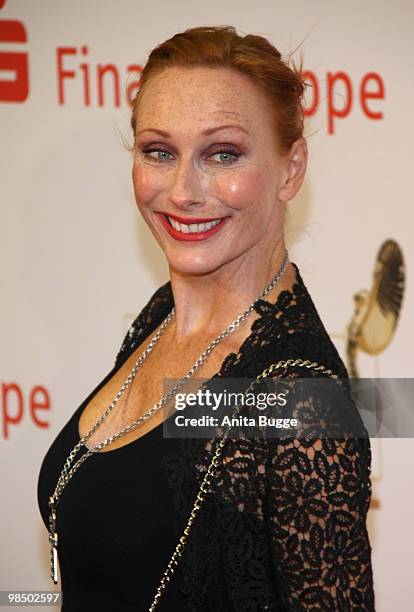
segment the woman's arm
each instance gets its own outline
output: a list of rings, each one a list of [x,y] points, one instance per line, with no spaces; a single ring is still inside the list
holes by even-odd
[[[306,380],[295,384],[296,389],[288,402],[284,416],[298,419],[298,437],[267,439],[269,451],[265,472],[266,490],[264,509],[265,522],[269,532],[272,561],[277,583],[283,585],[284,595],[290,610],[317,610],[345,612],[349,610],[371,612],[375,611],[370,544],[366,524],[366,518],[371,496],[370,468],[371,464],[370,441],[352,399],[332,381],[328,393],[317,380]],[[366,437],[355,437],[355,431],[362,431]],[[349,436],[333,437],[342,431]],[[321,437],[313,437],[318,430]]]

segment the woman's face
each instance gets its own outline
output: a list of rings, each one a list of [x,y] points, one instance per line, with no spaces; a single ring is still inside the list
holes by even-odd
[[[136,117],[136,144],[134,152],[133,175],[134,192],[139,210],[165,253],[171,268],[182,273],[204,274],[236,261],[252,257],[258,264],[269,259],[283,235],[283,203],[293,197],[301,184],[306,165],[306,142],[301,138],[288,156],[280,156],[272,117],[265,97],[248,77],[230,69],[202,67],[193,68],[173,67],[150,79],[143,90]]]

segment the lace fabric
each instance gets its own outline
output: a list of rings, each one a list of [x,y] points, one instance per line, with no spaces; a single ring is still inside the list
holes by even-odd
[[[253,322],[250,333],[237,354],[229,353],[216,377],[256,377],[264,368],[281,359],[300,358],[318,361],[340,376],[345,384],[345,388],[336,387],[331,394],[321,395],[317,386],[295,384],[294,395],[283,416],[299,417],[300,435],[294,437],[259,439],[228,438],[222,453],[220,466],[212,487],[193,526],[181,560],[185,582],[188,609],[194,611],[288,611],[317,610],[345,612],[349,610],[370,612],[375,611],[370,541],[365,523],[371,497],[370,465],[371,459],[370,442],[356,407],[350,396],[346,370],[320,319],[295,263],[297,281],[291,291],[281,291],[275,304],[259,299],[254,306],[260,317]],[[214,454],[218,440],[181,439],[179,453],[165,457],[163,463],[180,520],[174,526],[178,538],[182,534],[202,480]],[[158,289],[132,324],[117,355],[117,361],[125,359],[157,326],[171,310],[173,303],[170,282]],[[292,380],[321,378],[318,372],[291,367],[282,376]],[[314,437],[314,430],[305,431],[308,421],[324,425],[326,436]],[[362,436],[334,436],[337,431],[346,433],[348,425],[354,432],[356,425]],[[168,599],[168,587],[163,597]]]

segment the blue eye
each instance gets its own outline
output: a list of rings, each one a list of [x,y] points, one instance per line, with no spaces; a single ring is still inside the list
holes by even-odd
[[[238,161],[236,160],[240,157],[240,153],[229,150],[223,150],[213,154],[212,155],[213,158],[215,155],[219,155],[230,156],[229,158],[222,160],[224,159],[220,160],[225,164],[229,164],[234,162],[232,161]]]
[[[148,157],[154,161],[162,163],[167,158],[154,157],[150,156],[150,153],[158,153],[162,154],[169,155],[169,152],[167,151],[155,149],[149,149],[143,151],[145,157]]]

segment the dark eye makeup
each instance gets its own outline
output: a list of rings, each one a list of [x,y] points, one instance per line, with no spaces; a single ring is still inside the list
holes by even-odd
[[[237,161],[242,154],[243,153],[240,148],[234,145],[225,143],[218,143],[208,148],[206,155],[207,159],[219,155],[227,154],[231,156],[230,158],[219,162],[222,165],[228,165]],[[171,151],[163,145],[157,144],[153,144],[138,146],[138,150],[146,157],[156,162],[161,163],[169,160],[165,157],[155,157],[150,154],[154,153],[167,155],[171,154]]]

